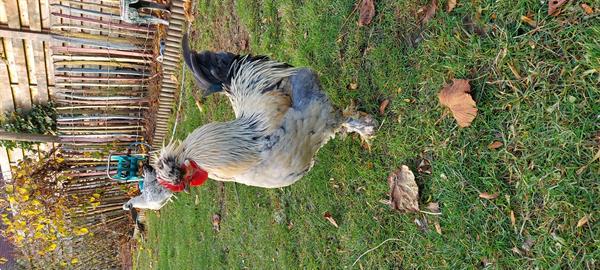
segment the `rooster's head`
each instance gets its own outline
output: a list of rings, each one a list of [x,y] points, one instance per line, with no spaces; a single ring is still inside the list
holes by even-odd
[[[199,167],[195,161],[183,157],[183,152],[180,146],[176,143],[172,143],[162,149],[160,156],[157,159],[155,167],[156,167],[157,179],[161,185],[174,192],[178,192],[182,191],[190,186],[197,186],[203,184],[208,177],[208,173]]]

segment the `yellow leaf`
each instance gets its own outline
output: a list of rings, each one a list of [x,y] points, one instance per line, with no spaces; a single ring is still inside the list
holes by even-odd
[[[96,201],[96,198],[94,197],[90,197],[89,202],[92,203]]]
[[[50,244],[47,248],[46,251],[51,252],[49,251],[53,251],[57,248],[57,244],[55,243]]]
[[[9,262],[7,261],[9,260],[4,257],[0,257],[0,264],[6,264],[4,263]]]
[[[21,199],[23,202],[28,201],[30,197],[28,196],[30,195],[25,194],[27,195],[23,195],[21,198]]]
[[[76,264],[80,261],[76,258],[73,258],[71,261],[71,264]]]
[[[96,193],[95,192],[92,196],[97,199],[101,198],[100,197],[100,194]]]
[[[67,262],[63,261],[61,261],[60,264],[61,267],[66,267],[67,266]]]
[[[85,228],[81,228],[75,231],[75,234],[79,236],[81,236],[86,234],[90,231],[88,229],[84,227]]]
[[[14,191],[14,187],[12,185],[8,185],[5,187],[5,191],[8,193],[13,193]]]
[[[33,199],[31,203],[32,203],[33,206],[37,206],[41,205],[41,202],[39,200],[35,199]]]

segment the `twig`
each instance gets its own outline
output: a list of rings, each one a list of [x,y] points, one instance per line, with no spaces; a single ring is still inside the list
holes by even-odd
[[[384,244],[389,241],[402,241],[402,240],[395,238],[391,238],[384,240],[384,241],[375,247],[368,250],[361,254],[354,262],[351,266],[354,266],[363,256],[372,251],[373,251],[378,248]]]
[[[429,212],[427,211],[419,210],[420,213],[422,213],[430,215],[442,215],[442,213]]]

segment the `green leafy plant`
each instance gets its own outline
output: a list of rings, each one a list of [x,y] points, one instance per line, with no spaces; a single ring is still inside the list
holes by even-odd
[[[25,133],[47,135],[55,135],[57,130],[56,120],[57,114],[53,103],[50,102],[46,104],[34,105],[31,110],[24,112],[17,110],[17,111],[5,114],[0,122],[0,128],[6,132]],[[17,141],[4,140],[0,140],[0,145],[6,147],[7,149],[20,148],[28,150],[34,150],[34,145],[39,144],[36,142]]]

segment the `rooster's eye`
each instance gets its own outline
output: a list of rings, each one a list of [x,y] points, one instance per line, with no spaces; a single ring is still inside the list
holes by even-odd
[[[159,165],[159,169],[161,169],[162,170],[164,166],[163,167],[163,163],[160,163]]]

